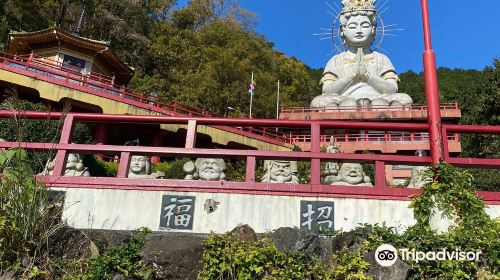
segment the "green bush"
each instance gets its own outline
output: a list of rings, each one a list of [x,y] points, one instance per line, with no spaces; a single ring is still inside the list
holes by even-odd
[[[94,155],[87,154],[83,156],[83,161],[86,167],[88,167],[90,172],[91,176],[102,177],[115,177],[117,176],[118,168],[118,162],[107,162],[102,160],[96,156]]]
[[[153,164],[152,167],[153,172],[162,172],[166,174],[171,167],[171,163],[167,162],[159,162],[161,163]]]
[[[73,275],[65,275],[64,279],[81,280],[103,280],[107,279],[111,280],[114,275],[119,273],[127,277],[133,277],[133,279],[152,279],[153,273],[152,267],[146,266],[143,263],[139,254],[141,249],[146,243],[146,235],[151,232],[149,229],[143,228],[135,231],[131,237],[118,246],[111,246],[107,248],[102,248],[102,253],[98,256],[89,260],[84,260],[76,264],[76,266],[80,266],[85,272]]]
[[[165,172],[165,178],[168,179],[184,179],[185,175],[186,175],[183,170],[183,165],[191,159],[185,158],[182,159],[179,159],[175,161],[170,164],[170,168]]]
[[[48,193],[45,185],[36,181],[30,166],[31,162],[25,150],[15,149],[0,151],[0,168],[3,172],[3,177],[0,182],[0,271],[11,271],[24,280],[31,274],[42,275],[36,264],[47,256],[48,249],[47,247],[48,241],[60,228],[59,214],[60,210],[56,205],[57,201],[52,203],[48,201]]]
[[[333,256],[328,263],[324,263],[311,255],[303,253],[293,254],[287,254],[277,250],[274,244],[267,237],[254,242],[237,241],[231,234],[219,235],[212,234],[204,243],[203,268],[198,277],[199,280],[220,279],[314,279],[371,279],[366,273],[370,265],[363,258],[361,250],[354,253],[343,251]]]

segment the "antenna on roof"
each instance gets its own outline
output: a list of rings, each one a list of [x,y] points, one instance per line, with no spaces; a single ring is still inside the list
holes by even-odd
[[[85,6],[84,6],[82,11],[74,33],[78,36],[80,36],[84,21],[85,10]]]

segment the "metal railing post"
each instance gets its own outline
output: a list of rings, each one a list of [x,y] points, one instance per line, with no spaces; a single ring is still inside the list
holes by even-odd
[[[423,57],[424,65],[424,70],[425,88],[427,104],[427,113],[429,129],[429,137],[432,163],[437,165],[444,156],[443,143],[441,132],[441,120],[439,96],[438,84],[435,53],[432,49],[430,25],[429,15],[428,0],[421,0],[422,10],[422,15],[424,35],[424,41],[425,49]]]

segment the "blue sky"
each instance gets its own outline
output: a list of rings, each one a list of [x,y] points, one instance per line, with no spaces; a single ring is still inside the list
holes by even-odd
[[[436,53],[438,66],[453,68],[474,69],[481,69],[492,64],[494,58],[500,58],[500,0],[429,0],[433,43],[433,47]],[[320,36],[313,36],[314,33],[326,32],[319,28],[329,28],[334,18],[327,12],[328,7],[323,0],[238,0],[241,6],[257,14],[257,22],[256,31],[275,43],[275,48],[290,56],[294,56],[311,67],[316,68],[323,67],[329,59],[328,55],[333,49],[333,45],[330,40],[320,40]],[[387,29],[399,28],[405,30],[392,32],[398,37],[385,36],[381,52],[388,54],[399,73],[408,70],[421,71],[423,46],[420,0],[389,0],[389,9],[381,15],[386,25],[398,24]],[[325,1],[340,3],[342,0],[327,0]],[[187,0],[180,0],[178,4],[183,5]],[[379,0],[380,4],[386,0]]]

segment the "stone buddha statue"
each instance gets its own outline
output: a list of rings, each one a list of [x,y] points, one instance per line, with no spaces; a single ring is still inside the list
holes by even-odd
[[[83,161],[80,155],[73,153],[68,153],[67,159],[63,177],[64,176],[78,176],[89,177],[90,175],[88,168],[84,166]],[[55,166],[55,158],[51,161],[47,162],[44,171],[37,175],[53,175],[53,171]]]
[[[144,179],[152,179],[161,178],[165,176],[164,172],[157,172],[151,173],[151,162],[149,157],[140,155],[131,156],[128,174],[127,178]]]
[[[353,186],[373,186],[371,182],[369,177],[364,173],[362,165],[358,163],[343,163],[340,168],[338,176],[333,181],[330,185]]]
[[[266,171],[265,175],[262,177],[261,182],[272,183],[284,183],[299,184],[299,180],[297,176],[298,171],[297,162],[295,161],[268,160],[267,160],[264,160],[264,167]]]
[[[185,163],[183,167],[184,172],[188,174],[185,177],[186,180],[194,180],[217,181],[223,180],[227,177],[224,172],[226,169],[226,165],[223,159],[207,158],[198,158],[194,163],[191,161]]]
[[[377,33],[377,12],[375,8],[375,0],[342,0],[343,8],[339,16],[340,24],[340,36],[344,43],[346,50],[330,59],[326,66],[321,81],[323,94],[313,99],[310,107],[317,108],[342,106],[371,105],[390,105],[412,104],[412,99],[408,94],[398,93],[398,77],[390,59],[386,56],[370,49],[375,41]]]

